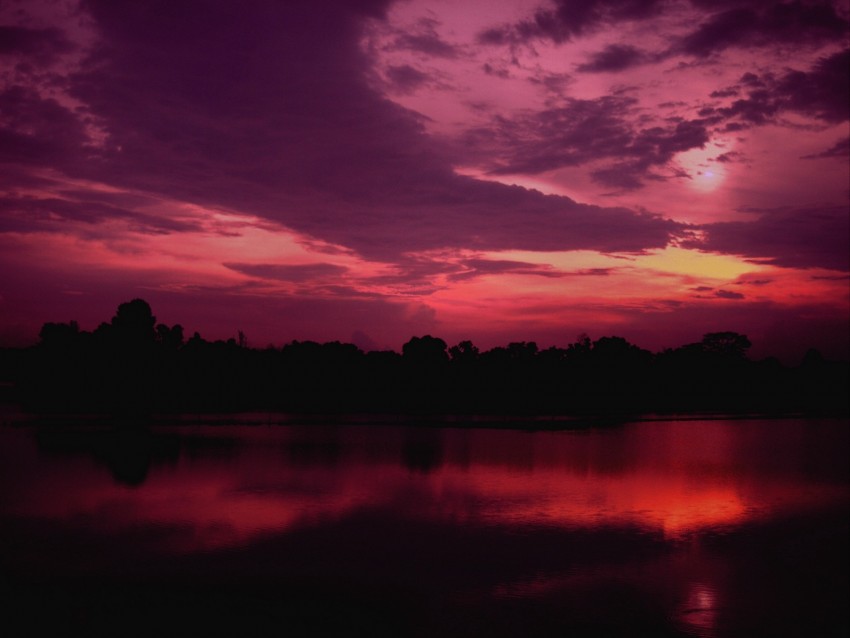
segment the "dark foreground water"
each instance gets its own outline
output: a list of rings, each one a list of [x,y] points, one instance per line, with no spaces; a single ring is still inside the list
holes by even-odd
[[[589,430],[545,432],[405,426],[188,426],[119,432],[108,428],[0,427],[0,631],[6,635],[177,635],[214,634],[458,636],[846,636],[848,631],[848,520],[850,516],[850,427],[844,419],[647,422]]]

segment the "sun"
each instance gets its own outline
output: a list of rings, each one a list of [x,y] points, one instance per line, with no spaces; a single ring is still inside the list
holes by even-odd
[[[704,192],[713,191],[722,185],[727,175],[727,170],[720,157],[729,152],[730,144],[727,140],[712,140],[704,145],[704,147],[692,149],[678,154],[675,159],[676,165],[688,179],[688,184],[692,189]]]

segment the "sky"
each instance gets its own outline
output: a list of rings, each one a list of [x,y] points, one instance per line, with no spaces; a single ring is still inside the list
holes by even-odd
[[[139,297],[149,301],[158,320],[214,340],[244,334],[256,348],[302,340],[353,342],[365,350],[398,349],[413,335],[433,334],[453,344],[468,338],[483,349],[520,340],[564,347],[585,333],[593,339],[614,334],[653,351],[697,341],[707,332],[731,330],[749,335],[752,355],[797,363],[809,346],[836,358],[850,355],[850,0],[355,0],[219,1],[5,0],[0,6],[0,346],[33,344],[44,322],[76,320],[87,331],[110,319],[119,303]]]

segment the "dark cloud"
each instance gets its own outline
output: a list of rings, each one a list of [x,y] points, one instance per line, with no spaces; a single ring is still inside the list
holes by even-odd
[[[850,48],[819,60],[810,72],[791,71],[779,80],[776,86],[776,90],[785,108],[812,116],[825,121],[835,123],[845,121],[850,118]]]
[[[462,49],[442,39],[437,30],[441,25],[440,21],[427,17],[420,19],[413,25],[404,30],[400,30],[391,43],[384,47],[389,50],[399,50],[410,51],[425,57],[433,57],[447,59],[455,59],[461,56]]]
[[[56,198],[8,197],[0,199],[0,232],[58,232],[69,233],[75,230],[68,226],[75,223],[87,226],[95,226],[111,221],[117,221],[125,223],[131,231],[149,234],[163,234],[198,231],[202,230],[202,226],[196,222],[176,219],[148,214],[94,201],[75,201]],[[91,231],[77,227],[77,232],[91,236]]]
[[[399,66],[391,66],[387,69],[386,74],[394,89],[403,93],[411,93],[428,81],[428,75],[420,71],[409,65],[401,65]]]
[[[486,63],[481,67],[485,74],[492,76],[501,78],[506,79],[510,77],[510,73],[508,69],[504,67],[497,68],[492,65],[488,63]]]
[[[528,78],[529,82],[543,87],[552,94],[558,96],[563,96],[566,88],[572,81],[572,76],[565,73],[549,73],[541,72],[536,75]]]
[[[73,111],[24,87],[13,87],[0,94],[0,158],[159,197],[255,215],[308,236],[352,249],[369,258],[394,262],[409,252],[441,248],[560,250],[583,249],[639,251],[666,245],[679,224],[626,210],[580,205],[569,199],[456,175],[452,168],[456,158],[424,131],[422,118],[383,97],[370,86],[372,61],[360,47],[365,17],[380,18],[386,6],[381,2],[256,2],[248,11],[229,2],[131,3],[91,0],[86,2],[97,37],[80,71],[62,80],[71,96],[84,106]],[[95,121],[103,137],[93,142],[86,130]]]
[[[717,290],[714,294],[715,297],[723,299],[732,299],[737,300],[746,298],[743,294],[737,292],[731,291],[721,290]]]
[[[711,91],[710,97],[714,98],[735,97],[739,95],[739,90],[736,88],[727,88],[727,89]]]
[[[389,298],[386,295],[371,291],[358,289],[352,286],[331,284],[314,285],[310,290],[310,292],[336,298],[365,299],[372,299],[376,300]]]
[[[715,10],[719,8],[730,7],[746,7],[756,5],[760,3],[764,4],[766,0],[690,0],[690,4],[696,7]],[[773,2],[776,0],[767,0],[767,2]]]
[[[716,109],[711,109],[703,116],[707,117],[712,114],[717,114],[722,119],[738,119],[749,125],[759,125],[771,122],[782,107],[774,93],[765,89],[758,89],[749,93],[747,98],[735,100],[730,106]]]
[[[48,64],[54,61],[57,56],[73,51],[74,47],[63,32],[55,28],[35,29],[18,26],[0,25],[0,56],[9,56],[16,55],[27,56],[28,60],[42,64]]]
[[[326,263],[296,264],[256,264],[234,263],[224,263],[223,265],[229,269],[257,278],[291,282],[306,282],[338,277],[344,274],[349,270],[342,266]]]
[[[637,188],[651,175],[652,169],[665,165],[675,154],[693,148],[701,148],[709,139],[707,130],[701,122],[682,121],[663,127],[639,128],[631,114],[636,103],[633,98],[606,96],[592,100],[567,99],[565,106],[518,117],[513,120],[498,117],[491,128],[470,131],[465,141],[467,152],[477,153],[480,162],[490,160],[492,173],[497,174],[527,173],[534,174],[567,166],[578,166],[601,160],[613,160],[613,164],[593,170],[592,175],[600,183],[621,188]]]
[[[25,164],[42,164],[62,168],[78,163],[89,140],[83,123],[78,116],[52,98],[44,98],[33,89],[19,85],[14,85],[0,92],[0,161]]]
[[[809,278],[812,280],[838,281],[850,280],[850,275],[845,274],[843,275],[814,275]]]
[[[465,280],[485,275],[500,274],[507,274],[530,275],[554,278],[562,277],[566,274],[548,265],[509,260],[466,259],[462,261],[461,265],[465,270],[449,275],[449,279],[454,281]]]
[[[412,291],[420,291],[424,294],[431,294],[437,290],[434,280],[441,275],[459,272],[462,268],[452,261],[446,259],[403,256],[395,262],[392,272],[387,272],[362,278],[360,282],[369,285],[388,286],[398,293],[407,294]]]
[[[156,198],[140,193],[121,191],[106,191],[82,188],[57,188],[57,183],[52,184],[57,194],[71,200],[102,203],[123,208],[132,209],[161,203]]]
[[[608,276],[612,274],[615,270],[614,268],[587,268],[585,269],[581,269],[576,271],[572,271],[566,274],[572,275],[583,276]]]
[[[734,254],[774,265],[795,268],[821,268],[843,271],[850,270],[850,217],[846,206],[825,206],[763,212],[757,219],[750,221],[719,222],[702,226],[706,236],[704,240],[687,240],[682,244],[686,247],[726,254]]]
[[[680,45],[681,50],[692,55],[705,56],[734,44],[742,42],[753,33],[757,32],[758,18],[753,10],[747,8],[743,9],[734,9],[717,14],[713,16],[696,30],[684,38]]]
[[[848,29],[848,21],[839,15],[830,2],[783,2],[727,3],[733,8],[713,14],[695,30],[688,35],[677,45],[675,50],[699,57],[705,57],[730,47],[766,46],[776,44],[795,44],[818,43],[831,40],[837,41],[846,36]],[[720,3],[695,3],[709,9],[716,8]]]
[[[511,120],[503,117],[496,118],[491,127],[472,130],[464,141],[468,149],[479,152],[482,158],[493,158],[493,171],[499,173],[538,173],[564,166],[576,166],[601,158],[621,156],[623,151],[634,140],[634,132],[626,117],[637,104],[633,98],[607,96],[594,100],[568,99],[565,106],[524,115]]]
[[[766,85],[761,81],[757,75],[751,72],[747,72],[742,75],[739,81],[740,84],[745,86],[752,87],[763,87]]]
[[[553,0],[554,9],[539,9],[532,18],[510,25],[504,25],[490,29],[479,35],[479,42],[497,45],[530,41],[536,39],[548,39],[558,44],[591,32],[604,25],[609,25],[632,20],[645,20],[656,16],[665,4],[664,0]]]
[[[447,259],[443,258],[427,259],[422,258],[402,260],[396,272],[359,279],[360,283],[396,287],[412,287],[418,291],[427,290],[429,294],[439,289],[434,282],[436,277],[444,275],[449,282],[464,281],[487,275],[503,275],[508,274],[549,278],[559,278],[575,276],[607,276],[614,272],[614,268],[589,268],[570,271],[562,271],[550,265],[523,261],[479,258]]]
[[[832,146],[819,153],[803,156],[802,159],[835,158],[850,156],[850,135],[838,141]]]
[[[746,285],[763,286],[768,284],[773,283],[774,279],[747,279],[743,280],[734,282],[738,285]]]
[[[731,47],[750,47],[780,44],[815,44],[827,41],[839,41],[848,34],[848,22],[831,3],[818,0],[782,2],[755,0],[751,2],[691,2],[706,14],[705,20],[673,46],[669,53],[683,53],[698,57],[704,57]],[[493,45],[513,45],[541,39],[562,43],[593,32],[602,27],[614,25],[623,22],[648,20],[659,16],[671,3],[664,0],[553,0],[554,8],[541,8],[529,19],[488,29],[478,36],[481,43]]]
[[[738,95],[746,90],[746,95],[725,106],[706,107],[700,113],[706,123],[711,124],[726,123],[726,130],[738,130],[752,126],[774,122],[781,113],[791,111],[831,123],[838,123],[850,119],[850,75],[847,71],[850,67],[850,48],[820,59],[807,71],[791,70],[778,77],[768,73],[760,77],[752,73],[746,73],[736,86],[726,89],[723,94]]]
[[[394,40],[393,48],[418,52],[429,56],[450,59],[454,59],[458,57],[460,52],[457,47],[443,40],[432,30],[425,33],[417,34],[403,34]]]
[[[723,153],[711,159],[710,161],[714,161],[720,163],[733,163],[741,161],[743,157],[742,153],[734,151]]]
[[[619,72],[642,64],[647,61],[646,55],[638,49],[630,45],[609,45],[603,50],[592,55],[589,61],[577,67],[577,71],[594,73],[605,72]]]
[[[606,168],[591,170],[590,175],[594,181],[602,185],[616,189],[619,191],[626,191],[635,190],[643,187],[644,183],[643,179],[646,167],[637,162],[623,163],[616,163]]]

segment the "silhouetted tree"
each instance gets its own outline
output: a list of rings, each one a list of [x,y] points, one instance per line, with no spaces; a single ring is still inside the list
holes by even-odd
[[[534,342],[510,342],[507,349],[509,358],[514,361],[520,361],[529,362],[534,358],[538,351],[538,345]]]
[[[449,353],[452,363],[467,363],[477,361],[479,354],[479,350],[470,340],[464,340],[449,349]]]
[[[825,359],[818,349],[811,348],[806,351],[801,362],[801,367],[818,367],[823,366]]]
[[[122,342],[138,344],[145,344],[153,342],[156,336],[154,328],[156,320],[152,313],[150,305],[146,301],[137,298],[129,302],[120,304],[116,314],[111,321],[115,336]]]
[[[79,324],[73,320],[67,323],[45,323],[42,327],[39,333],[40,343],[45,346],[52,348],[57,347],[62,348],[66,348],[75,343],[80,335]]]
[[[448,362],[447,345],[445,341],[439,338],[432,337],[431,335],[426,335],[422,337],[412,337],[408,342],[403,345],[402,352],[403,357],[406,362],[416,365],[429,366],[440,365]]]
[[[808,352],[801,365],[790,370],[774,359],[751,361],[746,356],[751,343],[745,335],[729,331],[706,333],[701,341],[653,354],[615,335],[592,341],[586,334],[565,348],[539,349],[536,343],[519,341],[482,352],[467,339],[448,349],[444,340],[428,335],[410,338],[400,354],[392,351],[364,353],[352,343],[295,341],[281,348],[250,349],[242,332],[227,341],[206,342],[197,331],[185,344],[182,325],[157,324],[149,304],[140,298],[119,305],[114,317],[91,333],[82,331],[76,322],[43,324],[38,345],[27,350],[0,350],[0,381],[15,383],[20,397],[35,409],[69,412],[110,411],[128,417],[127,422],[157,411],[225,411],[263,409],[303,412],[384,412],[564,414],[615,414],[617,418],[644,412],[747,411],[794,411],[810,413],[847,414],[848,363],[828,361],[815,351]]]
[[[160,344],[165,348],[169,350],[175,350],[179,348],[183,345],[184,339],[183,328],[179,323],[170,328],[165,324],[158,324],[156,327],[156,342]]]
[[[641,357],[644,353],[649,354],[621,337],[617,336],[603,337],[594,342],[592,347],[592,351],[594,358],[603,359],[610,361],[625,361],[634,358]]]
[[[750,340],[744,335],[734,332],[726,331],[728,332],[720,332],[708,333],[704,335],[701,343],[703,351],[707,353],[729,358],[744,359],[747,351],[751,346]]]
[[[592,342],[588,334],[582,333],[578,338],[576,342],[569,344],[566,350],[566,359],[573,362],[580,362],[585,361],[589,358],[592,348]]]

